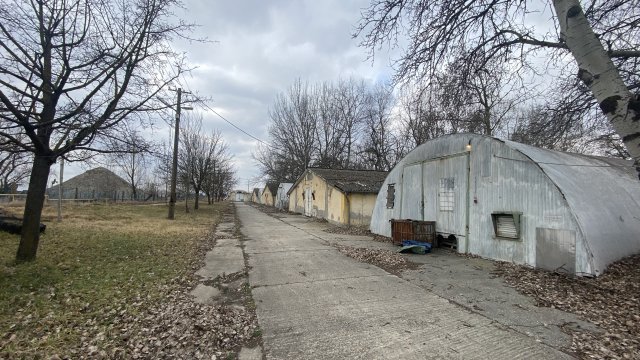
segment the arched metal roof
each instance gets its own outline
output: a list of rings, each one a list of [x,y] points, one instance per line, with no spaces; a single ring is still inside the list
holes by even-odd
[[[519,151],[538,165],[563,194],[580,227],[592,256],[593,269],[601,274],[607,265],[625,256],[640,252],[640,181],[631,161],[612,158],[589,156],[543,149],[511,141],[504,141],[505,144]]]

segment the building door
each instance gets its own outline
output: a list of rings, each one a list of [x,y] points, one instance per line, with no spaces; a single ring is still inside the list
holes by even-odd
[[[401,204],[401,219],[423,220],[422,190],[423,186],[422,177],[422,163],[405,166],[403,170],[401,195],[402,193]]]
[[[312,191],[310,187],[308,187],[304,189],[304,215],[307,216],[312,216]]]
[[[426,221],[436,221],[436,231],[445,234],[466,237],[466,228],[468,185],[468,157],[465,153],[460,155],[425,162],[423,167],[424,187],[423,201],[424,205],[424,216]]]

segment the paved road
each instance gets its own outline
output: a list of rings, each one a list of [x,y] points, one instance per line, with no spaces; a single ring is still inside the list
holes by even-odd
[[[317,225],[302,217],[288,217],[277,219],[246,205],[236,203],[237,213],[242,224],[242,232],[246,236],[245,251],[249,255],[250,282],[264,341],[266,359],[561,359],[570,357],[566,354],[463,308],[370,264],[361,263],[343,255],[329,244],[333,235],[321,231]]]

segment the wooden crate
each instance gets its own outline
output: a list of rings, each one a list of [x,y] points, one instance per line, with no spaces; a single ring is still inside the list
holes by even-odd
[[[435,221],[413,221],[413,236],[414,236],[413,240],[424,242],[431,243],[433,247],[437,246],[436,242]]]
[[[413,240],[430,243],[436,247],[435,221],[421,221],[406,219],[391,219],[392,235],[392,242],[396,245],[401,245],[403,240]]]
[[[392,240],[393,244],[397,245],[401,245],[402,241],[405,240],[412,239],[413,233],[413,225],[411,220],[391,219],[392,236]]]

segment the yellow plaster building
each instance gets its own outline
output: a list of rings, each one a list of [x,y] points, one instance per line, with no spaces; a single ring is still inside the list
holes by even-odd
[[[261,192],[259,188],[254,188],[251,197],[251,201],[255,203],[261,203]]]
[[[267,182],[264,189],[263,189],[261,197],[261,203],[265,205],[271,206],[275,206],[275,200],[278,188],[279,183],[275,182]]]
[[[289,210],[302,214],[323,219],[335,224],[358,226],[368,226],[374,209],[378,192],[388,173],[380,171],[356,170],[345,170],[314,168],[308,168],[298,179],[288,192],[289,198]]]

